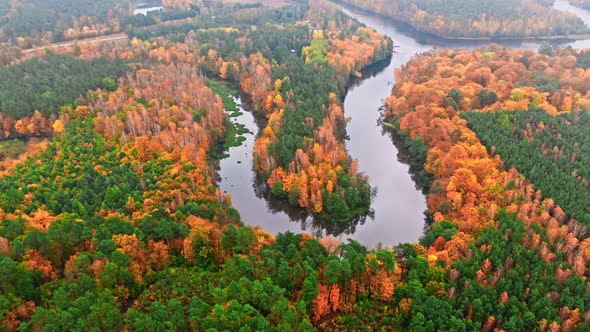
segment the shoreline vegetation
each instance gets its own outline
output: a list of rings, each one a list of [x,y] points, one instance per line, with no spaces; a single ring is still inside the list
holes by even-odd
[[[424,168],[433,179],[427,198],[429,211],[435,220],[420,243],[428,248],[426,253],[446,262],[448,267],[460,277],[448,279],[455,294],[452,304],[489,302],[494,316],[478,327],[488,331],[489,325],[508,330],[531,330],[541,322],[555,330],[567,326],[574,328],[588,322],[564,315],[559,323],[556,309],[546,310],[534,304],[544,299],[529,294],[546,294],[550,286],[560,299],[546,306],[560,308],[561,312],[587,312],[588,304],[578,300],[587,295],[588,247],[590,243],[586,233],[589,217],[582,195],[587,192],[587,171],[583,140],[588,137],[581,132],[590,120],[586,110],[590,102],[586,94],[589,90],[585,73],[588,67],[587,52],[568,49],[545,49],[538,53],[528,50],[513,50],[490,46],[481,49],[456,51],[447,49],[415,56],[396,73],[396,85],[387,101],[383,124],[414,140],[419,138],[427,150]],[[519,306],[518,301],[522,301],[519,313],[530,318],[524,321],[502,309]],[[495,279],[489,283],[491,271],[486,265],[495,265]],[[577,243],[581,245],[567,249],[561,243]],[[506,258],[514,260],[515,264],[501,265]],[[530,272],[523,280],[517,270]],[[521,288],[511,286],[516,280],[523,283]],[[539,284],[536,276],[544,275],[545,280]],[[569,293],[572,288],[578,288],[582,293]],[[558,302],[576,297],[576,301]],[[462,291],[476,286],[478,290]],[[442,235],[452,229],[452,234]]]
[[[358,163],[349,156],[343,143],[345,136],[345,117],[341,101],[345,95],[347,86],[358,71],[391,55],[392,51],[391,40],[347,17],[337,6],[327,2],[309,5],[311,9],[306,18],[316,23],[309,44],[300,48],[301,57],[296,60],[278,53],[270,54],[271,58],[277,59],[279,63],[271,68],[271,79],[265,83],[271,87],[263,90],[250,87],[253,76],[241,78],[242,89],[251,97],[256,112],[268,117],[268,123],[256,140],[254,152],[254,168],[265,180],[271,190],[272,195],[306,210],[317,219],[337,223],[348,223],[369,212],[374,190],[370,187],[367,176],[358,171]],[[321,10],[323,18],[319,13],[315,10]]]
[[[358,11],[369,14],[376,15],[382,18],[392,20],[396,23],[406,25],[415,31],[429,36],[448,41],[486,41],[490,42],[499,41],[572,41],[590,39],[590,28],[582,25],[587,30],[583,33],[572,33],[546,34],[526,35],[526,34],[510,36],[495,35],[473,36],[466,35],[472,32],[464,32],[464,35],[452,35],[439,32],[435,29],[426,27],[422,27],[411,19],[406,16],[385,14],[381,11],[378,11],[363,2],[359,4],[354,0],[331,0],[345,8],[351,8]],[[429,15],[424,10],[421,15]],[[570,15],[566,12],[562,12],[563,15]],[[440,18],[431,17],[432,20]]]

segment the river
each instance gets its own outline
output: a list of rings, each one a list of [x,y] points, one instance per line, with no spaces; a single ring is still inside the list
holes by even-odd
[[[324,225],[315,221],[300,209],[290,207],[285,203],[272,198],[252,169],[252,152],[255,134],[246,134],[246,140],[241,146],[230,148],[229,157],[221,161],[219,176],[221,189],[231,194],[233,205],[240,213],[244,222],[250,225],[258,225],[273,234],[289,231],[299,233],[304,231],[317,236],[334,235],[341,240],[354,239],[371,248],[394,245],[405,242],[416,242],[423,235],[426,204],[425,197],[413,181],[409,172],[409,167],[403,160],[407,157],[397,149],[395,141],[379,122],[385,98],[389,96],[394,82],[394,71],[403,65],[414,55],[438,48],[471,49],[486,46],[486,41],[456,41],[442,40],[416,31],[407,25],[395,23],[378,16],[344,8],[347,14],[392,39],[396,47],[395,53],[389,62],[374,66],[363,72],[363,77],[351,86],[344,101],[345,115],[352,119],[346,127],[349,138],[346,144],[349,155],[359,160],[360,170],[369,176],[371,185],[377,188],[377,194],[373,201],[371,215],[346,225]],[[241,106],[242,115],[232,120],[243,124],[253,133],[258,133],[259,127],[253,115]],[[566,0],[557,0],[554,8],[576,12],[588,25],[590,21],[590,12],[569,5]],[[538,50],[542,43],[531,41],[508,41],[499,43],[507,47]],[[590,39],[567,44],[577,48],[590,47]]]
[[[158,11],[164,8],[160,4],[159,6],[158,2],[148,2],[146,3],[142,3],[134,4],[134,8],[133,15],[136,15],[141,14],[145,16],[147,16],[149,12]]]
[[[138,8],[134,9],[133,14],[136,15],[140,14],[146,16],[147,16],[149,12],[158,11],[164,8],[161,6],[152,6],[154,7]]]
[[[302,232],[307,217],[301,209],[293,209],[282,211],[283,203],[273,199],[265,192],[264,187],[257,178],[256,173],[252,170],[253,162],[252,152],[256,134],[259,130],[259,126],[252,113],[247,110],[242,102],[241,98],[235,98],[241,114],[237,117],[230,118],[232,122],[242,124],[251,132],[244,135],[246,139],[240,146],[230,147],[228,152],[229,157],[220,160],[219,183],[220,188],[232,196],[232,204],[240,213],[242,220],[246,223],[254,226],[259,225],[265,230],[273,234],[282,233],[288,231],[298,233]],[[290,217],[286,211],[290,211]]]

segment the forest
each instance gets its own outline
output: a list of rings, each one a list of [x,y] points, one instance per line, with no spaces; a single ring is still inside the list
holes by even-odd
[[[338,101],[344,94],[344,89],[350,76],[370,62],[382,60],[391,50],[391,43],[373,31],[361,27],[352,28],[354,35],[340,39],[336,32],[328,32],[327,38],[322,34],[315,32],[309,46],[303,47],[301,59],[290,57],[284,60],[284,65],[272,74],[275,80],[273,93],[267,96],[265,102],[260,108],[269,115],[269,122],[261,138],[257,139],[255,150],[255,169],[267,178],[273,194],[287,198],[290,203],[310,210],[318,217],[345,222],[357,215],[367,212],[371,199],[371,192],[366,179],[359,175],[343,147],[341,141],[344,135],[344,120],[343,111]],[[367,36],[361,43],[359,36]],[[284,100],[282,95],[293,96]],[[242,85],[245,91],[250,87]]]
[[[30,118],[38,116],[52,141],[38,152],[6,168],[2,181],[0,243],[2,258],[2,327],[23,330],[49,329],[150,330],[173,329],[187,330],[234,329],[248,326],[254,330],[285,329],[314,330],[314,324],[347,303],[353,304],[362,289],[371,290],[374,298],[390,296],[392,283],[382,276],[391,275],[395,265],[392,251],[378,251],[368,257],[368,250],[357,243],[342,244],[342,255],[334,255],[338,241],[327,239],[322,242],[307,235],[286,234],[274,237],[260,229],[243,226],[228,197],[215,186],[215,149],[226,140],[227,115],[223,113],[225,96],[216,96],[203,74],[241,86],[263,113],[284,113],[280,108],[297,108],[308,119],[307,130],[281,133],[298,141],[299,155],[304,141],[328,137],[311,145],[337,156],[338,165],[326,161],[316,152],[317,160],[307,161],[311,170],[321,163],[324,171],[335,175],[325,183],[326,173],[311,173],[309,181],[327,194],[325,205],[318,196],[315,203],[330,211],[332,201],[342,204],[342,194],[353,204],[361,189],[365,191],[360,205],[368,206],[370,199],[369,187],[353,168],[340,143],[336,126],[343,121],[339,101],[349,76],[369,62],[387,55],[392,43],[355,23],[346,34],[325,33],[331,38],[321,64],[305,60],[303,48],[313,46],[306,30],[291,24],[281,33],[270,26],[253,32],[224,27],[193,31],[177,42],[165,39],[166,34],[150,41],[132,40],[129,47],[83,45],[57,50],[69,55],[51,54],[2,69],[19,88],[5,87],[6,100],[28,100],[32,103],[53,91],[63,99],[33,107],[34,113],[2,111],[7,131],[25,126],[24,138],[34,137]],[[282,41],[300,37],[298,53],[292,54]],[[320,9],[333,11],[336,20],[352,21],[324,3]],[[88,75],[85,85],[61,83],[59,77],[74,82]],[[276,64],[274,81],[267,55]],[[284,124],[286,130],[301,118],[296,117]],[[335,47],[348,47],[350,51],[336,54]],[[314,89],[324,86],[322,94],[311,96]],[[285,167],[294,156],[285,151]],[[32,86],[29,72],[40,76]],[[270,21],[278,10],[270,10],[267,17]],[[226,40],[239,41],[225,48]],[[287,7],[281,17],[295,11]],[[346,171],[327,168],[347,166]],[[369,272],[365,262],[373,262]]]
[[[110,59],[103,57],[99,57],[86,61],[67,55],[48,53],[39,58],[34,58],[20,63],[16,65],[0,68],[0,141],[8,139],[27,139],[33,137],[50,137],[53,132],[52,125],[61,113],[71,113],[76,107],[81,106],[80,97],[85,96],[89,90],[95,90],[99,88],[108,91],[115,91],[118,87],[117,78],[132,69],[121,59]]]
[[[70,56],[49,53],[40,58],[34,58],[14,66],[0,68],[0,111],[3,115],[18,119],[32,115],[36,109],[46,116],[59,113],[61,107],[72,103],[80,96],[86,94],[88,90],[95,90],[99,88],[106,90],[116,90],[117,86],[116,82],[117,78],[130,69],[124,62],[118,59],[111,60],[103,57],[96,58],[89,61],[83,61]]]
[[[311,3],[307,15],[302,7],[287,7],[279,9],[244,8],[236,7],[237,14],[229,18],[221,16],[205,25],[188,23],[164,29],[138,31],[135,36],[142,39],[167,36],[172,39],[192,44],[198,39],[201,55],[207,59],[200,67],[207,74],[234,81],[250,99],[255,111],[269,119],[254,147],[255,169],[267,182],[272,194],[296,206],[306,209],[317,218],[333,221],[346,222],[367,212],[371,201],[372,191],[353,160],[347,155],[342,142],[344,135],[344,118],[340,100],[352,75],[366,65],[386,58],[392,49],[391,41],[371,30],[356,23],[327,2]],[[241,31],[247,30],[252,22],[263,26],[250,33],[251,42],[239,44],[224,36],[239,37]],[[310,36],[308,27],[292,24],[306,16],[324,28],[325,32],[317,31]],[[210,27],[216,24],[230,24],[231,28],[219,29]],[[273,25],[281,22],[287,26],[278,32]],[[250,55],[246,58],[241,55],[240,51]],[[197,29],[185,35],[191,29]]]
[[[577,202],[571,193],[577,185],[583,187],[582,167],[574,167],[568,159],[575,150],[584,158],[577,148],[583,141],[573,143],[572,135],[583,135],[584,129],[575,127],[586,117],[587,100],[586,53],[567,49],[544,48],[542,53],[512,50],[491,46],[486,49],[470,51],[441,50],[414,57],[396,75],[397,84],[387,103],[386,119],[412,140],[420,139],[428,150],[423,169],[433,178],[428,193],[428,207],[435,220],[429,232],[441,234],[438,238],[428,233],[423,237],[422,245],[429,245],[428,252],[450,264],[448,293],[454,300],[450,309],[460,302],[470,318],[477,316],[475,307],[492,305],[494,315],[478,320],[483,323],[477,329],[490,330],[499,326],[508,330],[529,330],[534,320],[540,330],[557,328],[570,329],[588,322],[584,319],[572,318],[571,312],[587,312],[588,296],[569,293],[574,288],[587,295],[588,240],[586,234],[586,204]],[[551,274],[548,280],[557,280],[562,285],[573,283],[569,288],[545,293],[548,298],[561,299],[564,291],[570,302],[557,305],[560,309],[552,309],[546,298],[529,304],[521,316],[498,318],[506,308],[514,308],[513,295],[527,301],[535,290],[547,289],[534,281],[537,268]],[[539,316],[558,311],[564,315],[560,324]],[[468,272],[468,266],[479,259],[481,270]],[[435,329],[440,328],[435,319],[424,316],[421,323],[433,321]],[[523,275],[533,283],[528,286],[523,286]],[[470,289],[476,280],[483,289]],[[526,266],[521,274],[516,272],[524,261]],[[503,285],[511,285],[502,293],[493,293],[502,289]],[[555,186],[557,179],[563,179],[563,185]],[[573,151],[564,157],[566,146]],[[496,301],[485,300],[489,293]],[[514,259],[524,254],[528,259]],[[510,254],[501,250],[516,250]]]
[[[567,211],[587,226],[590,222],[590,213],[588,205],[588,160],[587,141],[589,136],[588,129],[588,123],[590,116],[586,110],[562,114],[558,116],[549,115],[544,110],[535,108],[524,111],[512,111],[488,113],[464,113],[463,117],[468,120],[468,124],[477,134],[488,149],[494,149],[509,165],[517,168],[522,174]],[[555,187],[555,182],[561,183],[559,187]]]
[[[136,4],[130,1],[120,0],[106,0],[102,1],[90,0],[26,0],[20,1],[0,0],[0,42],[18,46],[25,49],[37,45],[94,37],[122,32],[132,28],[155,25],[163,22],[179,20],[194,17],[200,14],[199,6],[186,1],[164,1],[160,4],[167,10],[150,12],[146,15],[141,14],[137,15],[132,14]]]
[[[120,0],[107,0],[98,2],[93,0],[33,0],[15,1],[1,0],[0,5],[0,42],[9,41],[23,47],[29,47],[41,40],[52,42],[101,35],[120,31],[120,27],[112,20],[117,16],[128,15],[131,10],[129,2]]]
[[[570,329],[587,324],[587,316],[572,319],[571,312],[588,312],[588,243],[584,206],[575,203],[566,183],[576,186],[580,183],[566,157],[556,158],[562,145],[553,149],[576,130],[567,126],[582,120],[587,103],[586,53],[567,49],[543,48],[543,53],[490,46],[486,49],[433,51],[415,57],[396,72],[396,84],[391,97],[386,100],[386,121],[398,128],[400,133],[414,140],[420,139],[428,151],[423,169],[432,177],[427,197],[428,208],[435,221],[420,243],[428,247],[426,252],[446,262],[449,269],[447,292],[451,299],[450,309],[460,302],[467,311],[462,313],[452,313],[453,317],[476,317],[476,306],[495,314],[479,318],[480,325],[475,329],[530,330],[534,321],[539,330]],[[540,292],[553,299],[571,298],[567,305],[544,299],[529,303],[522,316],[498,318],[506,307],[513,311],[517,302],[528,301],[534,292]],[[556,178],[534,176],[545,163],[563,164],[564,170],[557,179],[564,178],[564,186],[555,186]],[[434,323],[434,329],[449,329],[449,321],[437,323],[436,318],[420,317],[422,324]],[[549,281],[571,286],[550,292],[545,286]],[[532,263],[521,273],[516,272],[524,261]],[[551,312],[566,315],[551,323]],[[479,271],[467,267],[480,259]],[[534,275],[548,277],[545,281],[535,281]],[[575,288],[580,288],[580,296],[568,292]],[[477,284],[484,287],[477,290],[470,287]],[[509,289],[495,293],[509,284]]]
[[[575,15],[550,8],[552,1],[529,0],[514,1],[510,0],[485,1],[467,0],[438,1],[434,0],[403,1],[383,0],[372,1],[358,0],[339,0],[339,2],[349,5],[409,24],[417,30],[448,38],[519,38],[586,34],[590,32],[589,28]]]
[[[184,0],[162,2],[165,7],[191,13],[191,18],[168,24],[155,17],[148,26],[134,25],[126,42],[75,44],[31,54],[29,60],[2,63],[0,76],[0,194],[0,330],[15,331],[145,331],[342,331],[346,330],[483,331],[584,331],[590,322],[589,242],[588,227],[586,147],[590,101],[590,52],[544,46],[539,52],[492,47],[467,51],[441,50],[417,55],[397,71],[391,97],[386,98],[383,123],[395,129],[412,157],[411,170],[424,179],[430,220],[419,242],[371,249],[356,241],[288,232],[273,235],[242,217],[232,204],[234,197],[218,188],[217,169],[229,146],[240,143],[240,129],[228,119],[238,110],[230,95],[239,93],[261,126],[252,149],[254,170],[269,193],[319,220],[340,226],[368,213],[375,190],[346,146],[346,114],[342,103],[355,77],[363,77],[362,69],[395,56],[392,40],[350,17],[329,1],[295,1],[286,6],[197,4]],[[550,182],[536,175],[550,168],[555,173]]]

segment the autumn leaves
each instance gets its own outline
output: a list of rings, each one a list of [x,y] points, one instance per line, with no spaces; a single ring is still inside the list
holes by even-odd
[[[468,253],[467,247],[470,242],[478,239],[483,229],[499,227],[498,220],[505,211],[516,214],[515,225],[522,223],[526,232],[518,241],[524,247],[534,250],[546,264],[560,265],[558,269],[550,271],[563,281],[571,274],[583,275],[588,259],[576,221],[570,220],[561,208],[550,199],[544,198],[538,190],[513,168],[509,170],[494,146],[485,147],[461,116],[462,112],[478,108],[482,112],[513,111],[543,109],[546,117],[564,112],[575,112],[586,107],[587,95],[584,54],[567,49],[551,56],[527,51],[516,51],[491,47],[487,50],[465,51],[444,50],[414,58],[401,70],[396,73],[397,84],[387,102],[387,117],[398,123],[401,130],[411,137],[421,137],[428,149],[427,161],[424,168],[435,176],[428,198],[429,211],[433,214],[436,224],[448,220],[459,226],[456,235],[446,239],[439,237],[427,251],[449,264]],[[510,134],[514,131],[510,116],[504,120],[500,113],[496,124]],[[510,142],[502,142],[503,146],[509,146]],[[513,135],[523,135],[518,131]]]
[[[290,71],[319,72],[320,75],[309,76],[302,82],[303,76],[277,78],[272,85],[272,89],[256,89],[252,87],[255,80],[262,83],[265,71],[264,62],[258,64],[241,77],[244,91],[250,91],[254,100],[259,100],[260,110],[268,115],[268,123],[256,141],[254,166],[258,173],[265,176],[273,194],[288,200],[290,204],[306,209],[317,217],[332,221],[345,222],[368,210],[371,195],[367,178],[358,172],[358,166],[347,154],[342,142],[346,122],[338,96],[338,86],[329,87],[328,80],[346,82],[352,74],[371,63],[383,59],[391,49],[391,41],[371,29],[359,27],[354,30],[347,30],[342,25],[340,32],[315,30],[310,46],[304,47],[301,53],[305,63],[299,63]],[[317,84],[326,92],[319,95],[308,87]],[[330,21],[328,26],[337,24]]]
[[[203,77],[194,67],[180,64],[156,66],[148,69],[142,69],[127,78],[116,92],[100,94],[91,104],[91,108],[97,111],[94,121],[94,129],[103,135],[110,141],[120,142],[122,148],[137,165],[140,175],[143,164],[159,159],[173,162],[157,185],[159,189],[145,194],[144,209],[149,206],[153,208],[165,206],[173,213],[177,207],[188,201],[216,200],[216,192],[210,188],[215,184],[214,174],[208,163],[208,152],[214,144],[220,141],[225,130],[225,119],[222,100],[203,83]]]
[[[400,1],[382,0],[375,1],[357,0],[340,0],[344,3],[381,15],[410,24],[417,30],[448,38],[486,39],[493,38],[521,38],[545,36],[562,36],[587,33],[588,29],[584,26],[583,22],[574,15],[550,8],[547,2],[536,0],[523,0],[519,1],[501,0],[483,2],[471,0],[436,1],[426,0],[411,1],[407,0]]]

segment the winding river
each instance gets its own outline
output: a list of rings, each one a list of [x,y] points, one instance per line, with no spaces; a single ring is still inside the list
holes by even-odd
[[[252,169],[253,162],[251,153],[259,127],[254,116],[241,105],[241,115],[231,121],[244,124],[251,132],[241,146],[230,148],[229,157],[221,161],[219,176],[221,189],[231,194],[233,206],[237,208],[246,224],[257,225],[274,234],[290,231],[298,233],[307,232],[317,236],[333,235],[341,240],[354,239],[369,247],[390,246],[405,242],[416,242],[423,233],[426,205],[425,197],[413,181],[408,166],[404,161],[408,157],[395,145],[399,145],[389,132],[380,124],[381,110],[385,98],[389,96],[394,82],[394,72],[416,54],[439,48],[470,49],[481,47],[489,43],[482,41],[454,41],[442,40],[415,31],[407,25],[394,23],[378,16],[344,8],[347,14],[392,39],[396,47],[395,53],[389,62],[374,65],[363,72],[363,77],[352,84],[344,101],[345,115],[352,119],[346,127],[350,139],[345,143],[351,156],[359,161],[360,169],[369,176],[371,185],[377,188],[377,194],[373,201],[371,215],[346,225],[324,225],[314,220],[300,209],[293,208],[271,197]],[[590,12],[569,5],[566,0],[556,0],[554,8],[576,13],[586,24],[590,24]],[[499,43],[507,47],[538,50],[540,43],[528,41],[510,41]],[[590,47],[590,39],[567,44],[575,48]]]

